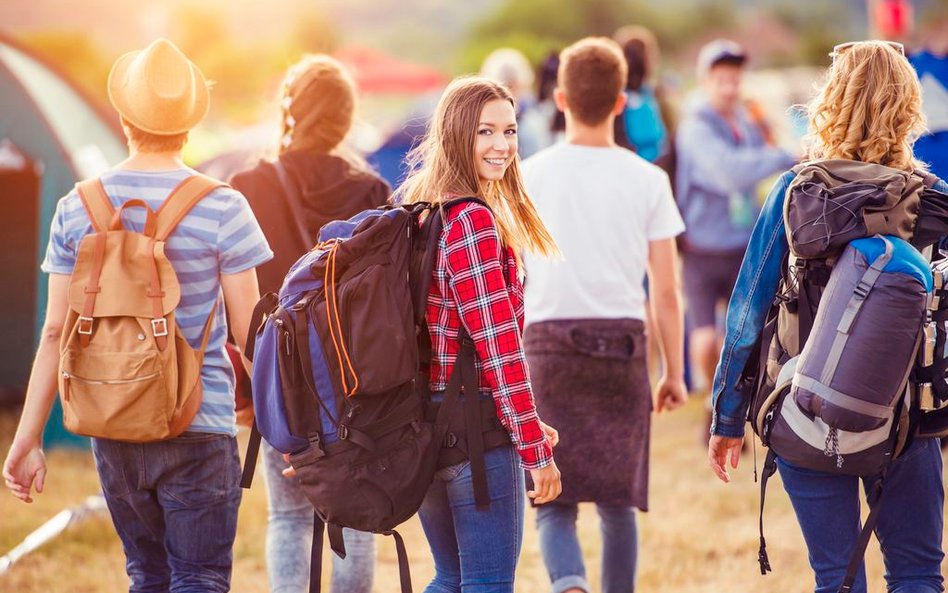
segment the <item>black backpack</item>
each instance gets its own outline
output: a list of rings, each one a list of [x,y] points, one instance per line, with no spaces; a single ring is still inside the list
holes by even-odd
[[[493,412],[493,423],[483,410],[494,410],[493,401],[481,402],[470,396],[459,406],[462,382],[466,393],[477,394],[476,355],[472,340],[462,331],[460,353],[441,404],[432,404],[428,390],[428,363],[432,352],[424,313],[447,209],[477,198],[460,198],[435,206],[425,203],[366,210],[346,221],[331,221],[320,230],[320,243],[290,268],[279,294],[264,295],[255,310],[246,351],[253,359],[253,396],[255,419],[241,485],[250,487],[261,436],[278,451],[288,454],[303,493],[315,508],[310,592],[320,591],[323,528],[327,525],[331,549],[345,558],[342,527],[394,536],[396,543],[402,592],[412,592],[405,544],[394,528],[417,512],[438,468],[470,458],[478,508],[489,505],[483,450],[511,441]]]

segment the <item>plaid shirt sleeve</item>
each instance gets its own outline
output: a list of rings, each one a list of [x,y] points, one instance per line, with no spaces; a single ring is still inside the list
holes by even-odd
[[[450,224],[445,237],[446,267],[450,288],[456,301],[462,322],[472,339],[486,379],[499,408],[502,422],[510,433],[525,469],[538,469],[552,462],[552,451],[541,429],[529,380],[519,324],[509,296],[501,264],[501,245],[492,214],[483,206],[465,207]]]

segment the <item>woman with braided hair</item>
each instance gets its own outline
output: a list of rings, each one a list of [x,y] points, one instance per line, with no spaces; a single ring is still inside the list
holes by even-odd
[[[276,161],[262,161],[252,169],[238,173],[230,180],[231,185],[245,195],[274,251],[274,259],[258,270],[262,294],[279,291],[285,275],[294,262],[314,246],[319,228],[329,221],[348,218],[363,210],[378,207],[387,201],[391,189],[362,160],[344,148],[343,143],[352,126],[357,99],[354,82],[340,63],[326,55],[306,56],[289,70],[284,81],[281,108],[282,136]],[[266,548],[271,593],[303,593],[308,590],[310,554],[313,530],[313,508],[295,483],[281,473],[289,466],[275,449],[263,442],[265,474],[269,500],[269,519]],[[346,559],[333,555],[332,593],[369,593],[372,588],[375,549],[373,535],[345,529]]]

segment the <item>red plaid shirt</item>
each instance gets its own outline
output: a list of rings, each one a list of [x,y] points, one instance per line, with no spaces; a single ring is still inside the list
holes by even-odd
[[[552,462],[552,451],[540,427],[521,340],[524,308],[523,291],[513,249],[502,247],[491,211],[480,204],[467,203],[449,210],[441,239],[428,301],[426,317],[432,343],[430,378],[432,391],[444,391],[460,350],[458,336],[462,322],[475,344],[480,389],[492,392],[500,420],[509,432],[526,469],[542,468]]]

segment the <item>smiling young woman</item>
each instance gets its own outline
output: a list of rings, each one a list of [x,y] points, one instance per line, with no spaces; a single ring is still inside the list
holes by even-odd
[[[519,271],[519,251],[531,251],[545,256],[557,253],[556,246],[523,188],[519,170],[514,102],[507,88],[485,78],[464,77],[454,80],[442,96],[426,137],[410,157],[413,172],[396,194],[403,203],[426,202],[442,203],[457,197],[476,197],[482,201],[454,202],[441,211],[445,218],[425,314],[432,345],[430,384],[433,406],[438,406],[457,361],[463,335],[473,343],[482,413],[479,427],[460,422],[459,442],[480,429],[485,444],[483,458],[489,504],[475,493],[479,475],[473,474],[474,461],[443,454],[442,466],[419,512],[435,561],[436,576],[425,592],[457,591],[511,593],[522,537],[524,514],[524,469],[529,470],[535,487],[528,494],[537,505],[555,500],[562,489],[552,450],[558,438],[556,431],[542,423],[537,415],[521,340],[523,321],[523,287]]]
[[[510,103],[500,99],[495,99],[484,105],[478,127],[474,150],[474,156],[478,177],[488,181],[498,181],[502,179],[510,163],[517,154],[518,145],[516,116],[514,108]]]

